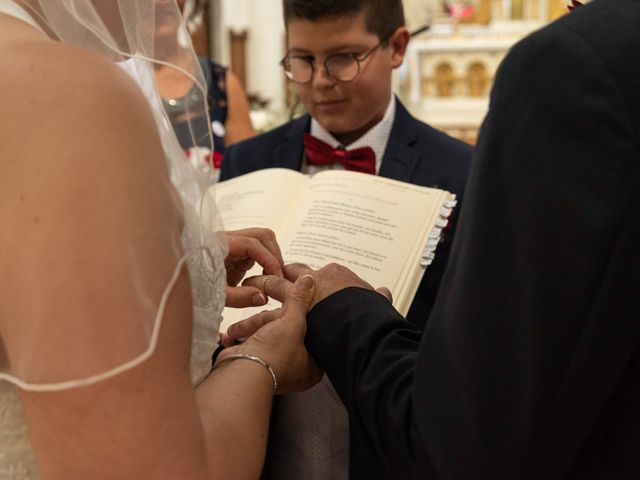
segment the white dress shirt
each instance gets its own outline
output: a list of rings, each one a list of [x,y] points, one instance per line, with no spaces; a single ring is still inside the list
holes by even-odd
[[[396,103],[396,97],[392,95],[388,106],[382,119],[361,137],[350,145],[344,146],[316,120],[312,117],[311,124],[310,134],[334,148],[342,147],[346,150],[351,150],[363,147],[368,147],[372,148],[375,154],[376,162],[376,175],[378,174],[381,166],[382,160],[389,138],[395,117]],[[321,171],[330,169],[339,170],[344,170],[343,166],[338,163],[324,166],[308,165],[305,158],[303,161],[302,172],[310,176]]]

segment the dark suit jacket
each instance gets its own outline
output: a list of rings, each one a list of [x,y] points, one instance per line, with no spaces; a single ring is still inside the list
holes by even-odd
[[[425,186],[442,188],[456,194],[461,204],[469,168],[472,150],[470,146],[430,127],[412,117],[401,103],[397,100],[396,115],[379,174],[385,177]],[[221,181],[257,170],[275,167],[297,170],[302,169],[303,153],[303,134],[309,131],[311,120],[307,114],[272,131],[231,146],[225,152],[220,175]],[[448,258],[455,226],[455,216],[442,244],[438,246],[433,264],[429,267],[416,295],[407,318],[423,327],[433,304]]]
[[[329,376],[350,413],[352,453],[369,462],[351,462],[352,467],[371,467],[352,472],[353,478],[522,479],[639,479],[640,471],[640,65],[637,60],[640,43],[640,0],[593,1],[515,45],[499,69],[488,113],[480,135],[451,259],[424,334],[403,321],[377,293],[346,288],[319,303],[308,316],[307,346]]]

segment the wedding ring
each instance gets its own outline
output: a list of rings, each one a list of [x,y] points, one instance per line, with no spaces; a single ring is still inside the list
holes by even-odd
[[[262,292],[266,294],[266,287],[267,281],[268,281],[270,277],[267,275],[265,275],[262,284],[262,289],[261,287]]]

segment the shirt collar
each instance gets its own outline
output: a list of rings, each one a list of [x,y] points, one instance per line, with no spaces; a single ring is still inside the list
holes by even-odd
[[[376,157],[376,175],[379,171],[381,166],[383,156],[387,146],[393,123],[395,117],[396,103],[396,99],[393,94],[382,119],[361,137],[357,140],[344,148],[350,150],[367,146],[372,148]],[[310,134],[335,148],[340,147],[341,143],[316,120],[312,118],[311,123]]]

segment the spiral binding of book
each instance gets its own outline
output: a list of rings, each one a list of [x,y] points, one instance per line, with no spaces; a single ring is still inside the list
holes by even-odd
[[[455,194],[451,194],[444,203],[435,222],[435,225],[430,234],[422,254],[420,262],[420,265],[425,268],[431,265],[435,257],[435,251],[442,238],[443,229],[448,225],[450,216],[457,203],[456,196]]]

